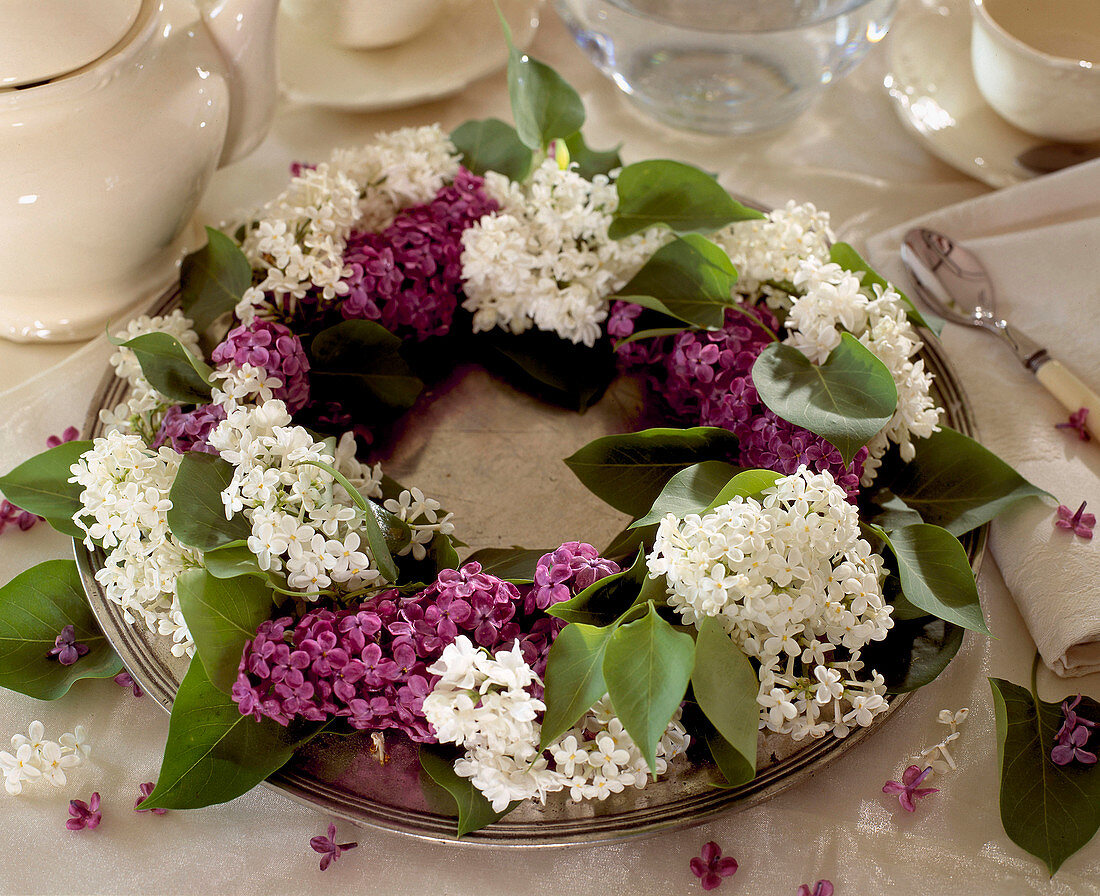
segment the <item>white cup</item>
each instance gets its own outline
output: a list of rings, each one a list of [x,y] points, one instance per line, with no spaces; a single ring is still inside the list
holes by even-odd
[[[336,45],[356,49],[374,49],[400,44],[414,37],[429,26],[446,0],[283,0],[283,6],[286,11],[323,38]]]
[[[1100,0],[970,0],[972,19],[971,57],[976,83],[985,100],[1007,121],[1032,134],[1055,141],[1076,142],[1100,140]]]

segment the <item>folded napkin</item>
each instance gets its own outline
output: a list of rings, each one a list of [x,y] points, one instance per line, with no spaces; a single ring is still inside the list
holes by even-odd
[[[872,265],[905,292],[913,286],[900,261],[900,246],[906,230],[917,225],[940,230],[973,251],[988,269],[996,291],[997,311],[1016,328],[1036,339],[1094,389],[1100,390],[1100,275],[1100,162],[1092,162],[944,209],[871,238],[867,248]],[[1029,479],[1075,511],[1083,500],[1100,515],[1100,441],[1082,442],[1073,430],[1055,428],[1069,416],[999,339],[983,331],[948,323],[942,334],[942,344],[974,409],[980,441]],[[1100,671],[1100,529],[1091,541],[1055,526],[1055,503],[1028,499],[1009,509],[992,523],[989,546],[1045,663],[1060,676],[1078,676]]]

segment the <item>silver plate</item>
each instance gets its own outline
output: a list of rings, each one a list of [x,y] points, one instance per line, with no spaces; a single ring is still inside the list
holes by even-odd
[[[561,458],[597,436],[631,429],[642,399],[633,383],[621,378],[598,405],[583,415],[546,407],[472,365],[458,369],[423,397],[402,423],[394,448],[382,460],[389,474],[420,487],[456,513],[460,535],[478,548],[517,544],[553,547],[569,538],[604,544],[622,527],[624,518],[589,495],[561,463]],[[873,735],[905,700],[903,694],[870,726],[841,739],[830,737],[799,744],[775,734],[760,737],[757,778],[741,788],[720,790],[717,770],[693,749],[686,760],[672,762],[668,775],[640,790],[631,789],[601,802],[572,803],[564,793],[552,794],[544,807],[528,801],[500,822],[463,838],[462,844],[546,846],[604,842],[702,823],[716,813],[753,806],[823,771],[835,759]],[[326,813],[357,823],[429,840],[454,842],[455,821],[433,788],[422,783],[414,745],[392,734],[387,739],[388,763],[382,767],[370,754],[367,734],[316,738],[266,783],[276,790]],[[96,620],[136,681],[168,711],[187,667],[187,660],[172,656],[167,639],[125,622],[120,607],[108,600],[93,575],[105,560],[101,551],[88,551],[77,541],[76,557]],[[972,411],[952,370],[936,345],[927,345],[921,353],[949,425],[972,437],[977,435]],[[108,370],[85,425],[85,437],[103,434],[97,410],[121,403],[127,387]],[[963,538],[972,565],[977,572],[985,546],[985,528]],[[169,293],[154,313],[164,313],[178,302],[178,293]]]

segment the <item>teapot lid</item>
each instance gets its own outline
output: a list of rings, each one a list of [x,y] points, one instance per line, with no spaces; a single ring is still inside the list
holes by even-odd
[[[0,0],[0,89],[24,86],[52,79],[79,69],[106,54],[122,40],[138,17],[144,0]]]

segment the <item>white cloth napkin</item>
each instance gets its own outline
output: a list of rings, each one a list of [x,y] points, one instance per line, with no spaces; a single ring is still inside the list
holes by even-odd
[[[904,292],[913,286],[900,261],[899,248],[906,231],[915,225],[940,230],[976,253],[990,272],[995,287],[998,314],[1039,342],[1094,389],[1100,390],[1100,271],[1100,162],[1092,162],[944,209],[878,235],[868,241],[869,261]],[[1055,428],[1069,415],[998,339],[983,331],[947,323],[941,340],[975,411],[980,440],[1028,479],[1074,511],[1083,500],[1100,515],[1100,442],[1081,442],[1074,431]],[[1091,542],[1054,526],[1055,504],[1030,498],[1009,509],[991,524],[990,547],[1045,662],[1057,674],[1069,677],[1100,671],[1100,530]]]

